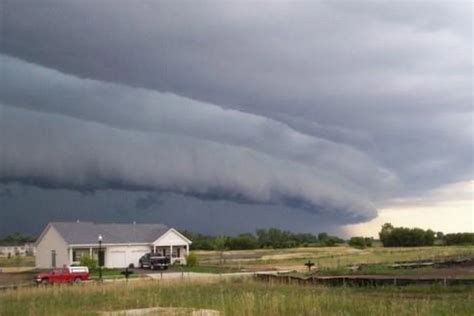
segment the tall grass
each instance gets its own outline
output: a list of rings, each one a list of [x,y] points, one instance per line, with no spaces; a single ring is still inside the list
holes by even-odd
[[[0,267],[34,267],[35,263],[35,259],[34,256],[13,256],[9,258],[7,257],[1,257],[0,255]]]
[[[160,306],[165,307],[187,307],[219,310],[225,315],[344,315],[474,315],[474,289],[466,287],[453,287],[449,288],[420,286],[399,288],[392,287],[380,288],[335,288],[294,285],[260,283],[244,279],[214,283],[163,283],[155,281],[140,281],[127,283],[85,285],[79,286],[57,286],[22,289],[0,293],[0,315],[93,315],[100,311]]]

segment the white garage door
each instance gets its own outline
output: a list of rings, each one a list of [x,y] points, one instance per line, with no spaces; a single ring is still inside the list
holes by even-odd
[[[114,268],[122,268],[127,267],[126,256],[126,252],[124,251],[111,251],[109,254],[109,267]]]
[[[150,251],[149,249],[144,249],[142,250],[132,250],[130,255],[129,258],[129,263],[133,263],[135,267],[138,267],[139,265],[139,259],[144,255],[147,253],[151,252]]]

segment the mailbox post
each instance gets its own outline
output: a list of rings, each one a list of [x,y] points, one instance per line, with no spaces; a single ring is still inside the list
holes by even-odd
[[[315,264],[309,260],[308,261],[308,262],[304,264],[304,265],[308,267],[308,271],[310,271],[312,266],[316,265]]]

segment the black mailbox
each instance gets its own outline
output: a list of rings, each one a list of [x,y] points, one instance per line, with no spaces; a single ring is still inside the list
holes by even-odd
[[[134,273],[134,272],[129,270],[127,267],[125,270],[121,271],[121,274],[125,276],[126,280],[127,279],[130,277],[128,276]]]

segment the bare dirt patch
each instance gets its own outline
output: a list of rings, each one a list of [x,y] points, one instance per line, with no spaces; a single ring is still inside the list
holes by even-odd
[[[143,315],[147,316],[158,315],[166,316],[177,315],[206,316],[219,316],[220,312],[216,310],[204,309],[181,308],[175,307],[152,307],[154,308],[131,309],[125,310],[113,311],[101,312],[100,315],[107,316],[120,316]]]
[[[28,283],[32,283],[35,275],[37,273],[34,271],[27,271],[23,272],[12,272],[10,273],[0,272],[0,286],[18,285],[21,284]]]

